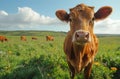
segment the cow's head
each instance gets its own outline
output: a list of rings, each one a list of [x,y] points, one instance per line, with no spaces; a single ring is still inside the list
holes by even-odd
[[[8,41],[7,37],[6,39],[5,37],[5,41]]]
[[[70,9],[70,13],[69,14],[64,10],[60,10],[56,11],[56,15],[61,21],[70,22],[70,30],[73,37],[72,42],[75,42],[79,44],[84,44],[91,41],[91,36],[93,33],[94,20],[95,21],[96,21],[104,19],[109,15],[111,14],[112,10],[113,9],[109,6],[106,6],[102,7],[96,12],[94,12],[94,7],[88,6],[84,4],[80,4],[75,7]]]

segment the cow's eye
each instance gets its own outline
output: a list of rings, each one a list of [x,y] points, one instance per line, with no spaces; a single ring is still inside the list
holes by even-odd
[[[95,20],[94,16],[90,21],[90,24],[93,24],[94,22],[94,18]]]
[[[78,12],[82,12],[83,10],[80,8],[77,9]]]

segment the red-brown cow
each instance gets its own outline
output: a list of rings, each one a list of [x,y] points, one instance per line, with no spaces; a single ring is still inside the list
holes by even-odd
[[[37,37],[32,37],[32,40],[37,40]]]
[[[0,40],[1,42],[8,41],[8,39],[4,36],[0,36]]]
[[[70,71],[70,78],[73,79],[74,79],[75,74],[81,72],[83,69],[84,67],[84,77],[85,79],[89,79],[93,62],[94,62],[94,58],[98,49],[98,40],[96,36],[93,31],[94,25],[94,21],[97,21],[105,19],[107,16],[111,14],[112,10],[113,9],[109,6],[106,6],[102,7],[96,12],[94,12],[94,7],[85,5],[86,4],[80,4],[76,6],[75,7],[70,9],[70,13],[69,14],[64,10],[60,10],[56,11],[56,15],[61,21],[70,22],[70,30],[67,35],[64,42],[64,51],[66,55],[67,61]]]
[[[54,37],[52,36],[46,36],[46,41],[54,41]]]
[[[27,40],[26,36],[21,36],[21,40],[23,41],[27,41]]]

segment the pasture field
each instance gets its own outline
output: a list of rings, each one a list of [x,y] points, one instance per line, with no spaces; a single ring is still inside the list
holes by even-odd
[[[0,79],[69,79],[69,72],[68,67],[66,61],[65,55],[63,51],[63,44],[65,36],[65,33],[61,33],[51,32],[49,33],[43,32],[39,34],[37,32],[36,34],[32,33],[31,35],[27,33],[23,34],[25,35],[29,35],[27,37],[27,41],[21,41],[20,39],[20,35],[15,32],[13,33],[15,34],[6,34],[4,33],[8,39],[8,42],[0,43]],[[99,37],[99,50],[95,58],[95,62],[94,62],[91,75],[91,79],[120,79],[120,36],[107,36],[103,37]],[[53,41],[46,41],[45,36],[49,34],[55,36],[55,40]],[[83,79],[83,71],[82,73],[77,75],[75,78],[76,79]],[[32,40],[31,38],[33,35],[37,37],[39,39],[37,40]]]

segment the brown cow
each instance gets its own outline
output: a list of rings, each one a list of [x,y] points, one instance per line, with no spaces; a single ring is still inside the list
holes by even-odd
[[[37,40],[37,37],[32,37],[32,40]]]
[[[93,31],[94,25],[94,21],[97,21],[105,19],[107,16],[111,14],[112,10],[113,9],[109,6],[106,6],[102,7],[96,12],[94,12],[94,7],[85,5],[86,4],[80,4],[76,6],[75,7],[70,9],[70,13],[69,14],[64,10],[60,10],[56,11],[56,15],[61,21],[70,22],[70,30],[67,35],[64,42],[64,51],[66,55],[67,61],[70,71],[70,78],[73,79],[74,79],[76,73],[78,73],[82,71],[84,67],[84,77],[85,79],[89,79],[92,67],[93,61],[94,63],[94,58],[98,49],[98,40],[96,36]]]
[[[0,40],[1,42],[8,41],[8,39],[4,36],[0,36]]]
[[[21,40],[23,41],[27,41],[27,40],[26,36],[21,36]]]
[[[54,37],[52,36],[46,36],[46,41],[54,41]]]

